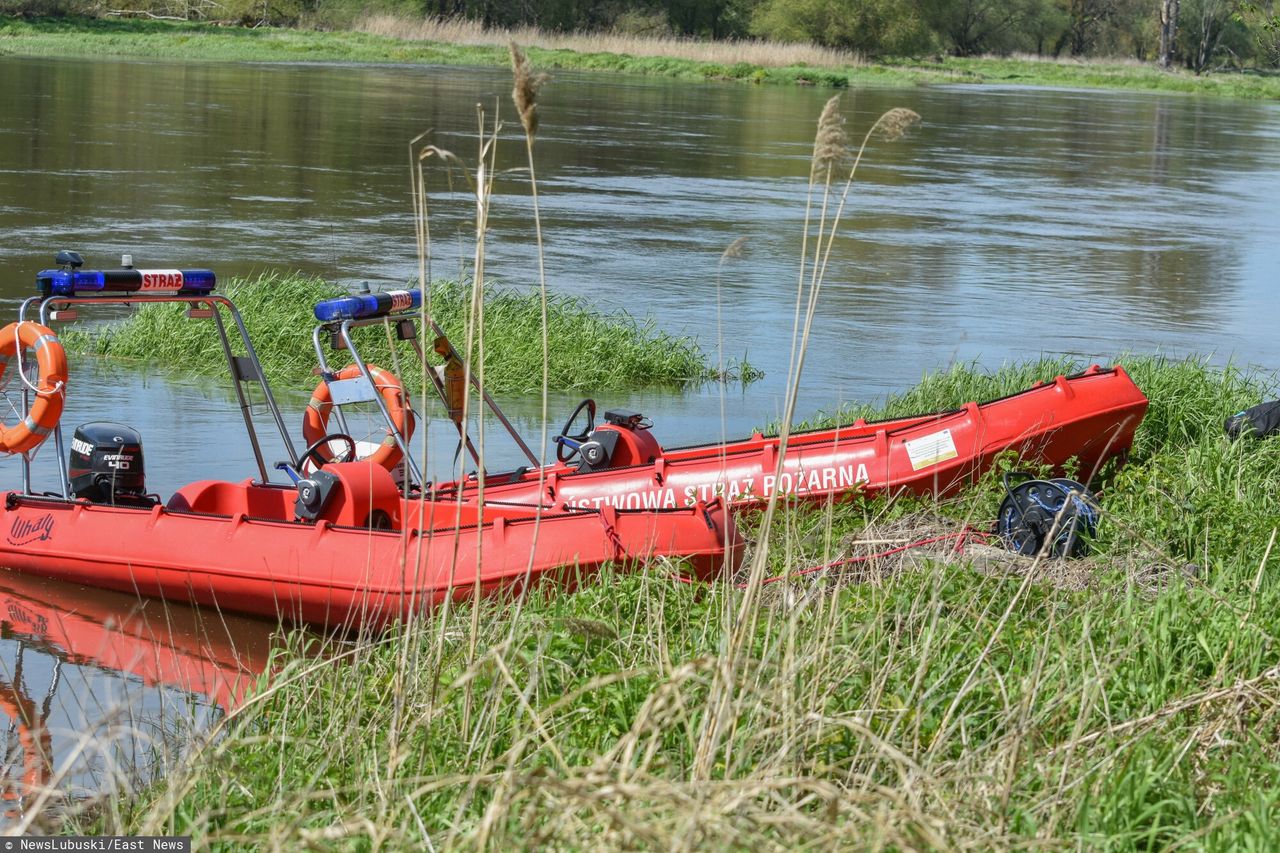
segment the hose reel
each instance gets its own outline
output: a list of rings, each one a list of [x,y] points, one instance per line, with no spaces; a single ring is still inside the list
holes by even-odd
[[[1006,547],[1020,555],[1033,556],[1043,553],[1052,558],[1080,557],[1086,554],[1096,533],[1099,517],[1097,496],[1081,483],[1065,478],[1039,479],[1026,472],[1008,472],[1003,476],[1006,495],[1000,506],[995,530]],[[1019,478],[1023,481],[1014,485],[1012,481]]]

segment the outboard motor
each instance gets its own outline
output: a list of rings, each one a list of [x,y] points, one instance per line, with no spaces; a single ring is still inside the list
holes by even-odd
[[[137,506],[149,506],[155,501],[146,494],[141,435],[131,427],[109,422],[90,422],[78,427],[72,437],[69,469],[70,485],[75,497],[97,503]]]

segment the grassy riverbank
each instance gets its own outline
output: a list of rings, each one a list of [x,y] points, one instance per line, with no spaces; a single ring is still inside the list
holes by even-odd
[[[593,580],[577,592],[534,594],[522,606],[484,602],[473,634],[470,604],[371,642],[330,647],[331,662],[302,654],[298,638],[269,685],[227,724],[224,737],[181,763],[165,785],[96,813],[100,832],[193,834],[196,843],[235,848],[481,848],[860,847],[1005,849],[1013,846],[1228,849],[1265,847],[1280,814],[1280,667],[1280,582],[1272,549],[1280,522],[1280,441],[1227,443],[1222,418],[1274,391],[1274,380],[1142,357],[1128,363],[1153,402],[1128,467],[1103,480],[1104,531],[1093,558],[1063,563],[952,556],[944,546],[773,583],[744,615],[740,592],[727,583],[691,585],[674,581],[671,566]],[[946,504],[877,501],[785,513],[767,547],[779,572],[805,568],[991,517],[1000,495],[995,476]],[[930,379],[888,408],[948,408],[972,396],[1023,387],[1028,376],[1062,365],[1040,363],[985,376],[960,368]],[[746,625],[744,653],[729,664],[730,635]],[[707,737],[713,711],[724,724],[719,737]],[[717,676],[734,686],[728,697],[714,692]]]
[[[623,313],[603,315],[576,298],[552,294],[548,301],[549,387],[554,390],[612,389],[706,381],[717,377],[711,360],[691,337],[671,335],[657,328],[651,320],[639,321]],[[268,274],[254,280],[234,279],[218,289],[237,303],[269,379],[278,386],[309,390],[314,385],[315,354],[311,338],[315,302],[348,292],[323,280],[304,276]],[[71,351],[164,365],[202,375],[225,375],[225,364],[214,326],[209,322],[188,320],[181,305],[152,305],[143,307],[121,323],[104,328],[71,330],[63,337]],[[485,384],[492,392],[536,392],[542,385],[541,305],[537,293],[491,287],[485,297]],[[460,352],[464,349],[470,287],[439,281],[432,290],[431,313]],[[403,363],[406,382],[417,375],[416,359],[407,343],[399,343],[393,356],[387,333],[377,328],[355,333],[365,360],[387,367]],[[731,378],[754,378],[759,375],[743,361],[730,366]]]
[[[1150,65],[1123,61],[1056,61],[1031,58],[944,58],[866,63],[852,55],[784,45],[714,52],[697,43],[666,40],[663,50],[647,50],[642,39],[616,43],[585,36],[548,41],[577,47],[539,47],[536,38],[526,50],[538,68],[610,71],[700,80],[732,80],[762,84],[813,85],[832,87],[948,83],[1016,84],[1168,91],[1250,98],[1280,99],[1280,74],[1218,73],[1198,77],[1183,71],[1162,72]],[[91,56],[281,62],[332,61],[504,66],[509,63],[505,32],[492,33],[489,42],[433,41],[436,32],[417,23],[381,18],[363,22],[364,31],[321,32],[299,29],[221,27],[207,24],[111,19],[0,19],[0,55],[87,57]]]

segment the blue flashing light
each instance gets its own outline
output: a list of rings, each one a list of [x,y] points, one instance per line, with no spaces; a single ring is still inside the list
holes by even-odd
[[[322,323],[375,317],[417,309],[422,303],[422,294],[421,289],[388,291],[374,294],[361,294],[325,300],[316,304],[314,310],[315,318]]]
[[[212,292],[216,285],[216,274],[211,270],[205,269],[181,270],[183,279],[182,292],[189,292],[193,291],[205,293]]]
[[[37,286],[54,295],[70,296],[77,293],[102,291],[105,286],[105,277],[102,272],[94,271],[44,270],[37,274]]]

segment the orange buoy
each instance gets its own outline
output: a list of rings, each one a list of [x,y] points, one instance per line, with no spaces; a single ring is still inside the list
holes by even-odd
[[[18,359],[18,379],[29,387],[34,396],[29,412],[23,420],[11,427],[0,427],[0,452],[12,454],[27,452],[39,446],[58,424],[64,406],[68,367],[65,352],[56,334],[48,327],[32,321],[22,321],[10,324],[0,331],[0,381],[12,360]],[[37,383],[32,386],[21,370],[21,358],[24,350],[34,350],[39,372]]]
[[[393,374],[374,365],[367,365],[376,389],[381,396],[393,423],[407,444],[413,433],[415,424],[410,404],[400,380]],[[322,380],[315,389],[304,413],[303,436],[308,444],[316,442],[329,433],[328,424],[333,407],[330,390],[327,382]],[[391,431],[387,429],[387,435],[378,448],[365,459],[393,471],[401,461],[403,454]],[[360,375],[359,368],[353,364],[344,368],[336,374],[336,380],[352,379]]]

